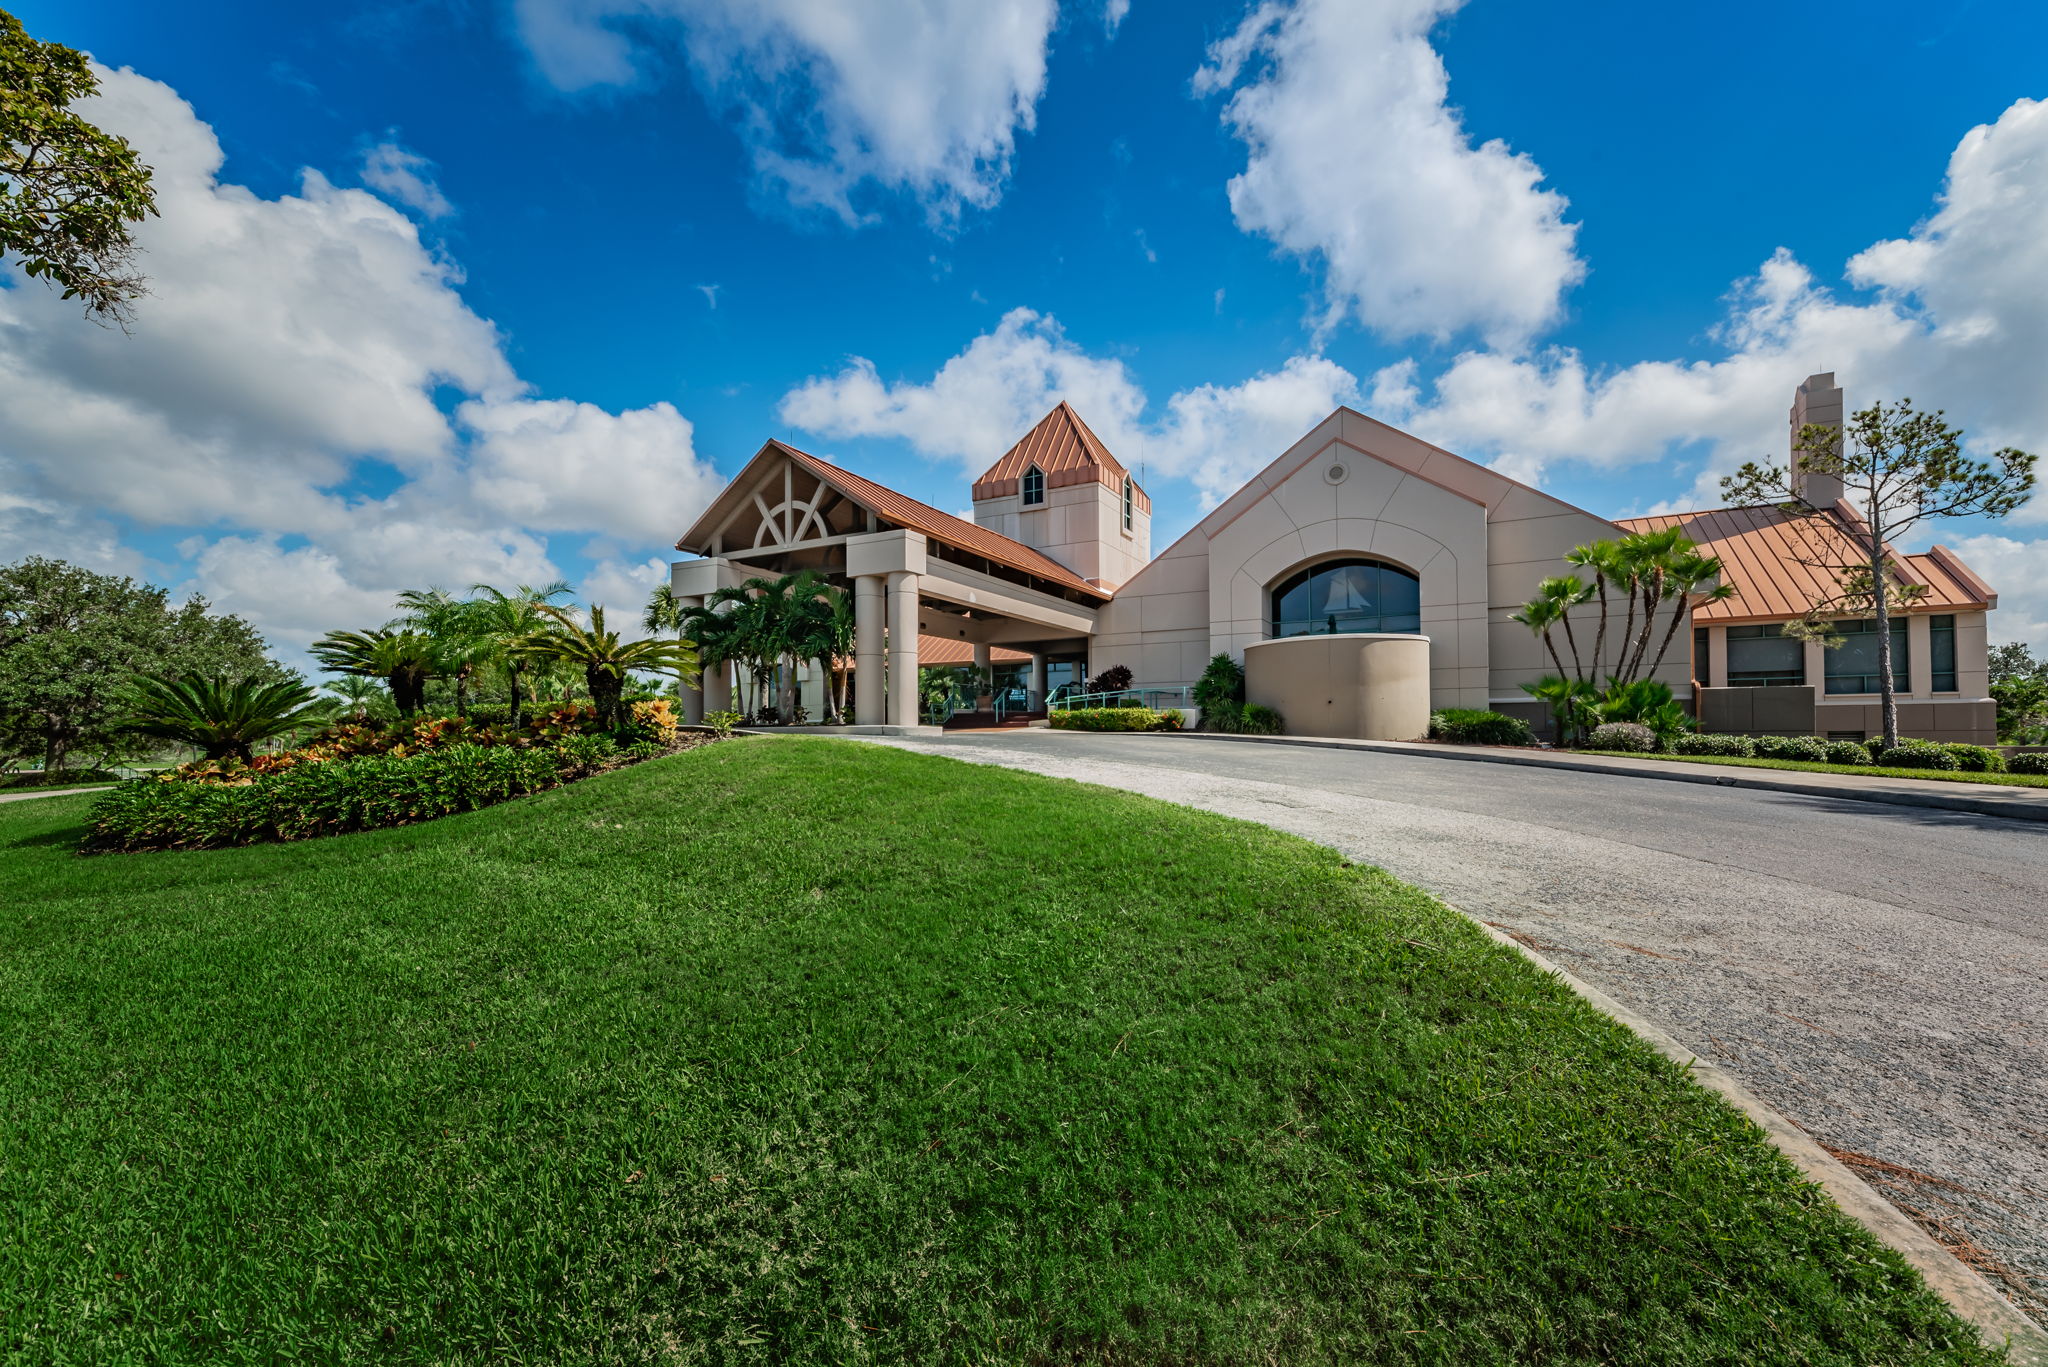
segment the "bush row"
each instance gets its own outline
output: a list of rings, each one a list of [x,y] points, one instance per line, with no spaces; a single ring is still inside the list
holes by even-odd
[[[1116,706],[1112,707],[1056,710],[1049,713],[1049,721],[1052,728],[1097,732],[1137,732],[1181,729],[1184,723],[1183,714],[1176,710],[1161,712],[1139,706]]]
[[[548,744],[517,746],[462,742],[414,754],[370,754],[297,765],[267,773],[248,773],[236,781],[197,780],[172,773],[127,782],[107,791],[93,804],[85,850],[92,852],[213,848],[302,839],[413,823],[488,806],[610,768],[667,753],[668,747],[646,740],[621,747],[608,736],[577,735]]]
[[[1448,743],[1505,746],[1533,746],[1536,740],[1527,722],[1519,718],[1489,710],[1465,708],[1447,708],[1430,713],[1428,738]]]
[[[1671,748],[1677,754],[1744,757],[1855,766],[1878,766],[1936,771],[2048,773],[2048,765],[2022,764],[2035,756],[2016,756],[2010,763],[1996,751],[1977,745],[1906,739],[1887,749],[1880,740],[1865,742],[1825,739],[1814,736],[1771,736],[1753,737],[1719,734],[1695,734],[1676,737]],[[1594,749],[1635,748],[1600,744],[1601,728],[1594,733]]]

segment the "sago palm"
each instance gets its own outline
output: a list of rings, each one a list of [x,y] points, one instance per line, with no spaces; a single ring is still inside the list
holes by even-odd
[[[571,593],[570,585],[559,580],[541,587],[520,584],[510,595],[489,584],[478,583],[471,587],[471,627],[488,646],[489,657],[505,669],[510,697],[510,724],[516,728],[522,724],[526,693],[521,684],[530,662],[512,647],[520,641],[549,625],[542,609],[554,599]]]
[[[442,669],[442,657],[431,637],[417,630],[384,627],[365,631],[333,631],[312,643],[308,652],[326,671],[384,680],[401,717],[412,717],[423,706],[427,682]]]
[[[250,760],[254,745],[293,731],[315,717],[307,705],[315,699],[315,690],[303,684],[234,680],[191,674],[180,676],[145,674],[134,679],[125,728],[137,735],[195,746],[209,759]]]
[[[616,729],[627,721],[621,698],[629,675],[636,673],[671,673],[687,685],[695,682],[699,673],[697,654],[690,642],[652,638],[628,641],[607,627],[602,606],[591,607],[587,624],[568,609],[547,603],[540,608],[548,625],[515,643],[513,651],[530,659],[556,661],[582,670],[601,728]]]

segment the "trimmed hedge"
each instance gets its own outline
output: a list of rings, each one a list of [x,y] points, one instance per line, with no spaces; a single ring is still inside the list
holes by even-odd
[[[1048,714],[1051,728],[1096,732],[1136,732],[1179,729],[1176,723],[1169,722],[1163,714],[1141,706],[1054,710]]]
[[[1873,763],[1869,748],[1861,742],[1846,740],[1827,741],[1825,748],[1826,760],[1829,764],[1867,766]]]
[[[1788,736],[1768,735],[1757,738],[1754,755],[1761,758],[1821,764],[1827,761],[1827,744],[1823,739],[1809,735]]]
[[[2036,752],[2023,752],[2010,756],[2007,762],[2007,771],[2015,774],[2048,776],[2048,753]]]
[[[1527,722],[1520,718],[1488,710],[1463,708],[1445,708],[1430,714],[1428,735],[1431,739],[1454,744],[1517,746],[1534,746],[1535,738]]]
[[[1905,739],[1893,746],[1880,750],[1875,744],[1871,748],[1877,763],[1886,767],[1948,771],[1960,771],[1963,766],[1957,756],[1945,745],[1923,740]]]
[[[1751,737],[1716,733],[1682,734],[1673,740],[1672,751],[1679,754],[1745,758],[1755,757],[1756,743]]]
[[[1658,749],[1657,735],[1648,727],[1635,722],[1608,722],[1594,728],[1588,740],[1588,747],[1595,750],[1653,753]]]
[[[1967,772],[1990,773],[2006,772],[2007,764],[2003,755],[1985,747],[1963,743],[1950,743],[1944,747],[1958,760],[1961,771]]]

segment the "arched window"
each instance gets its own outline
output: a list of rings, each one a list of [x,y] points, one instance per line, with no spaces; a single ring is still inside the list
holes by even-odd
[[[1027,469],[1022,478],[1021,485],[1022,505],[1027,506],[1042,505],[1045,501],[1045,475],[1039,467],[1033,465]]]
[[[1369,558],[1350,558],[1317,564],[1287,577],[1272,588],[1270,626],[1271,636],[1357,632],[1416,633],[1420,631],[1419,580],[1415,574],[1392,564]]]
[[[1132,481],[1127,475],[1122,486],[1122,525],[1124,530],[1129,531],[1133,529],[1134,517],[1134,486]]]

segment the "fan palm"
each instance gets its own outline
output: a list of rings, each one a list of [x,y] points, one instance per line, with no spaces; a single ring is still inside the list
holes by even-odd
[[[249,761],[255,744],[293,731],[313,718],[314,690],[303,684],[224,679],[193,674],[180,676],[144,674],[135,678],[125,727],[134,734],[191,745],[201,750],[206,758]]]
[[[1567,743],[1581,732],[1594,702],[1599,696],[1598,690],[1588,681],[1559,674],[1542,677],[1532,683],[1526,682],[1520,685],[1522,690],[1547,706],[1556,722],[1559,743]]]
[[[423,705],[428,680],[439,675],[443,662],[432,638],[420,631],[386,627],[363,631],[333,631],[312,643],[308,652],[328,672],[384,680],[401,717],[412,717]]]
[[[512,649],[525,658],[558,662],[581,668],[602,728],[616,729],[627,721],[622,697],[627,678],[634,673],[672,673],[687,685],[699,676],[698,654],[690,642],[652,638],[628,641],[607,627],[604,607],[592,606],[587,625],[569,610],[551,603],[538,606],[548,624],[515,643]]]
[[[542,587],[519,585],[510,595],[488,584],[478,583],[471,587],[470,626],[487,645],[489,658],[503,666],[507,676],[510,705],[510,724],[516,728],[522,724],[526,693],[522,686],[523,677],[530,669],[530,660],[512,647],[518,642],[545,628],[549,622],[542,609],[554,599],[571,593],[568,583],[558,580]]]

